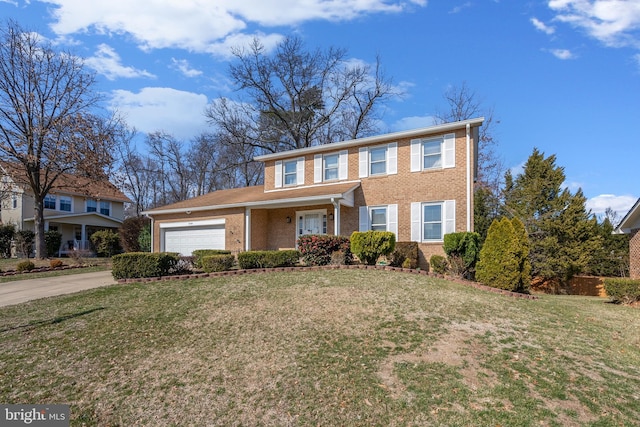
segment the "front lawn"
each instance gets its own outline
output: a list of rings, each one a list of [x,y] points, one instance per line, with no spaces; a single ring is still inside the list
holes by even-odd
[[[640,310],[609,304],[603,298],[547,296],[535,301],[511,298],[425,276],[377,270],[329,270],[276,273],[119,285],[0,309],[0,403],[71,403],[71,425],[138,426],[154,425],[235,426],[260,425],[271,426],[306,425],[336,426],[473,425],[498,426],[637,425],[640,414]]]

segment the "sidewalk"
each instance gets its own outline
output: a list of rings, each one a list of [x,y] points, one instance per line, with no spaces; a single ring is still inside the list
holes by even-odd
[[[75,274],[45,278],[18,280],[12,282],[0,283],[0,307],[17,304],[36,299],[65,294],[72,293],[84,290],[118,283],[113,278],[110,270],[106,271]]]

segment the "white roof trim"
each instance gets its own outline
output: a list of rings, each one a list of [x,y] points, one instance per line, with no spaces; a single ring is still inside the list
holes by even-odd
[[[415,137],[447,132],[452,130],[463,129],[468,125],[473,126],[478,126],[483,123],[484,117],[470,119],[422,128],[380,135],[345,141],[298,149],[253,157],[255,161],[263,161],[291,157],[300,155],[327,151],[331,151],[363,145],[367,145],[395,140]]]
[[[86,212],[82,213],[78,213],[66,214],[51,216],[45,216],[44,219],[45,221],[54,222],[57,220],[64,219],[80,217],[92,216],[96,216],[107,220],[119,223],[123,223],[123,220],[114,217],[110,217],[96,212]],[[22,221],[33,221],[36,219],[33,217],[27,218]]]
[[[634,221],[640,221],[639,217],[640,215],[640,197],[624,217],[616,228],[614,232],[619,234],[624,233],[630,233],[633,225]]]

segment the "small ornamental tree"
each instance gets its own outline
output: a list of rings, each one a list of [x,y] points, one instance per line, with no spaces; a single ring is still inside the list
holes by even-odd
[[[475,268],[479,257],[480,247],[480,234],[473,232],[458,232],[454,233],[445,234],[444,239],[444,250],[447,255],[449,263],[454,273],[468,279],[473,279],[475,275]]]
[[[62,241],[62,234],[56,230],[49,230],[45,232],[45,241],[46,247],[47,257],[53,257],[57,255],[59,251]]]
[[[118,233],[107,229],[94,232],[90,238],[95,248],[97,255],[103,257],[111,257],[121,251],[120,238]]]
[[[9,258],[11,255],[11,245],[15,235],[16,234],[15,225],[11,224],[2,224],[0,227],[0,257],[5,258]]]
[[[380,256],[392,253],[395,247],[395,234],[391,232],[375,231],[368,231],[364,232],[353,232],[350,238],[351,246],[351,250],[363,263],[374,266]]]
[[[142,231],[146,226],[150,225],[150,221],[149,218],[139,216],[137,217],[131,217],[124,220],[119,230],[120,241],[125,252],[138,252],[142,251],[140,244],[139,238]]]
[[[522,222],[515,217],[513,221],[506,218],[499,220],[494,220],[489,228],[485,242],[480,253],[480,258],[476,267],[476,279],[482,283],[492,287],[517,292],[527,292],[530,281],[530,264],[528,260],[528,239]]]

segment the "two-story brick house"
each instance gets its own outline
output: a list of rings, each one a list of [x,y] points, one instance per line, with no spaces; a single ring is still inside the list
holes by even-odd
[[[433,254],[442,254],[443,235],[450,232],[473,230],[473,187],[476,174],[478,132],[484,118],[479,118],[428,127],[260,156],[255,159],[264,163],[264,185],[219,191],[145,212],[153,222],[152,244],[154,251],[173,251],[189,255],[194,249],[217,248],[235,251],[295,248],[298,236],[305,234],[321,234],[350,235],[353,231],[382,230],[395,232],[397,241],[415,241],[419,243],[422,265]]]
[[[129,198],[108,181],[97,181],[64,173],[57,180],[54,186],[44,200],[44,210],[45,230],[56,230],[62,234],[62,243],[59,254],[65,254],[73,250],[91,250],[89,238],[93,232],[104,229],[118,230],[124,220],[124,204],[130,202]],[[2,175],[1,190],[3,194],[0,219],[3,224],[14,224],[17,230],[35,230],[34,214],[35,202],[24,177],[24,172],[12,164],[7,162],[0,164]]]

